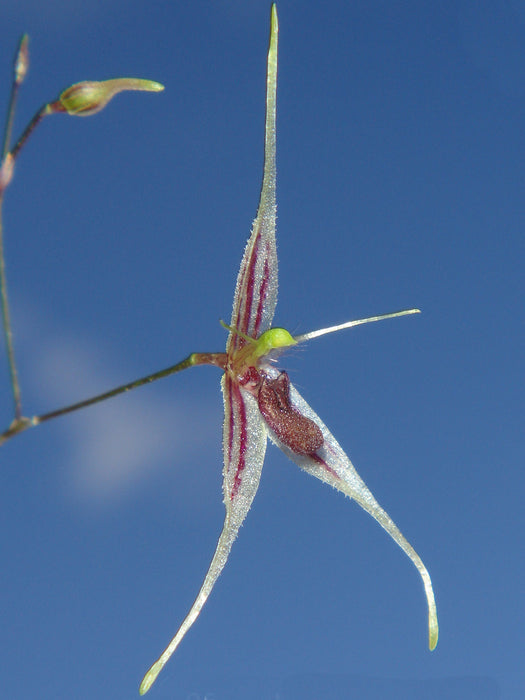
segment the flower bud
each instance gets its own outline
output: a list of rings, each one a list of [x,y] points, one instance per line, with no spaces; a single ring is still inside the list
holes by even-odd
[[[0,164],[0,196],[9,184],[13,176],[14,170],[14,159],[11,153],[7,153],[4,159]]]
[[[71,115],[82,116],[89,116],[102,110],[113,97],[120,92],[133,90],[157,92],[164,90],[164,86],[154,81],[131,78],[120,78],[103,81],[85,81],[74,84],[61,93],[58,100],[52,106],[54,112],[66,112]]]
[[[29,53],[28,44],[29,38],[27,34],[24,34],[21,38],[17,54],[15,60],[14,72],[15,74],[15,84],[20,85],[23,81],[27,73],[29,66]]]

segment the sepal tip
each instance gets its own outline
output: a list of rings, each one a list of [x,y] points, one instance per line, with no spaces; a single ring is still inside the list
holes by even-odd
[[[152,665],[145,675],[140,685],[139,690],[139,694],[142,696],[146,694],[150,689],[153,684],[157,678],[164,664],[159,660]]]

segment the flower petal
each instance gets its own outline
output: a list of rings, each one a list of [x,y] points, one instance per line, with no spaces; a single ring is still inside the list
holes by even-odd
[[[227,519],[231,524],[236,523],[238,529],[247,513],[257,489],[263,464],[267,440],[267,429],[258,407],[257,400],[247,391],[242,388],[226,374],[220,382],[223,393],[225,416],[223,434],[224,468],[223,473],[223,492]]]
[[[221,383],[224,398],[225,414],[223,441],[224,455],[223,486],[226,515],[222,531],[212,560],[201,588],[190,610],[173,639],[163,653],[147,672],[140,686],[139,694],[146,694],[167,661],[174,652],[198,616],[226,563],[233,543],[236,538],[239,529],[247,514],[258,488],[267,442],[267,429],[259,411],[256,399],[231,380],[228,376],[224,376]]]
[[[325,442],[315,453],[308,455],[296,453],[281,441],[272,430],[268,429],[269,438],[284,451],[288,457],[304,470],[352,498],[382,526],[413,562],[422,578],[428,605],[429,646],[432,651],[438,642],[438,626],[436,606],[430,576],[420,557],[402,534],[391,518],[381,507],[355,469],[348,457],[328,429],[295,388],[290,385],[290,403],[302,415],[310,419],[321,429]],[[266,372],[273,377],[279,374],[277,370],[271,369]]]
[[[271,325],[277,301],[278,275],[275,235],[276,205],[276,168],[275,164],[276,138],[275,128],[277,69],[277,46],[278,28],[276,8],[272,5],[270,39],[267,64],[267,80],[264,166],[263,180],[258,210],[241,264],[237,280],[230,326],[250,337],[256,338]],[[231,353],[245,344],[245,339],[234,333],[229,333],[227,351]]]

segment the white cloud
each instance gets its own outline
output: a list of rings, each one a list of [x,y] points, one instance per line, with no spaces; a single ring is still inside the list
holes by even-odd
[[[97,409],[88,410],[70,433],[68,461],[71,465],[72,485],[75,491],[91,499],[106,500],[120,496],[141,485],[146,480],[150,480],[159,472],[171,465],[175,469],[185,467],[190,456],[185,442],[192,431],[191,425],[202,419],[202,412],[192,415],[182,409],[181,402],[152,401],[129,396]],[[200,450],[206,446],[199,442]],[[207,433],[205,425],[202,433]],[[198,459],[198,449],[194,458]]]
[[[73,498],[99,505],[128,497],[156,477],[160,477],[170,470],[178,470],[184,483],[187,470],[205,459],[213,459],[219,474],[222,467],[219,447],[221,438],[221,423],[218,400],[212,389],[218,390],[218,383],[211,380],[209,401],[200,402],[182,395],[173,395],[173,383],[168,383],[166,390],[152,392],[146,387],[78,412],[73,419],[61,418],[64,427],[65,457],[64,471],[67,488]],[[38,354],[31,363],[31,380],[42,396],[46,411],[109,389],[114,385],[109,368],[116,365],[114,358],[105,358],[99,344],[63,334],[39,332]],[[191,496],[182,488],[180,497],[187,503]]]

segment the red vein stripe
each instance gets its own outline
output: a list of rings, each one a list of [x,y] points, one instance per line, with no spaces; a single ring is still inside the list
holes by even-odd
[[[269,241],[266,244],[266,255],[264,261],[264,273],[260,284],[258,305],[255,322],[254,333],[255,337],[258,337],[265,303],[268,291],[270,272],[269,266],[270,246]]]
[[[261,232],[259,228],[247,254],[245,261],[243,261],[242,281],[239,287],[239,294],[236,324],[236,328],[242,332],[248,334],[250,324],[254,293],[255,283],[255,270],[259,251],[259,247]],[[241,347],[245,342],[238,334],[235,339],[235,347]]]
[[[331,475],[338,479],[342,477],[331,467],[327,463],[325,460],[316,453],[307,456],[326,469]]]
[[[261,258],[261,244],[263,237],[260,225],[255,235],[248,245],[248,249],[243,260],[238,287],[239,291],[234,325],[236,329],[252,337],[257,338],[260,332],[268,294],[272,272],[270,265],[273,251],[272,240],[266,240],[264,244],[264,258]],[[238,349],[244,345],[246,341],[237,334],[233,339],[233,348]]]
[[[233,500],[237,494],[241,485],[242,481],[243,472],[246,466],[246,457],[248,445],[247,422],[246,409],[243,397],[239,388],[231,379],[226,377],[225,389],[228,399],[229,413],[228,422],[229,426],[228,447],[228,471],[230,475],[234,468],[234,472],[233,480],[229,479],[230,499]],[[238,445],[238,449],[234,451],[234,442]]]

